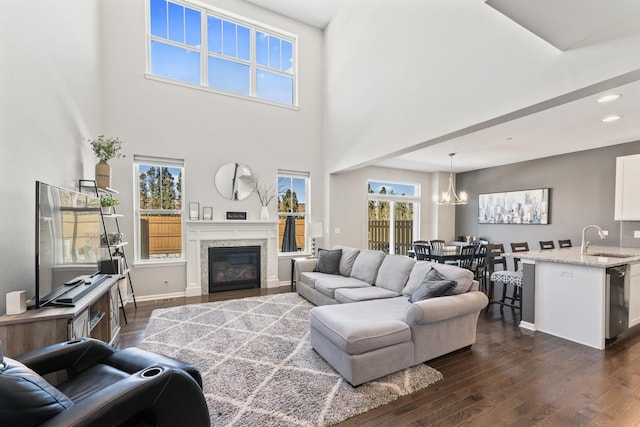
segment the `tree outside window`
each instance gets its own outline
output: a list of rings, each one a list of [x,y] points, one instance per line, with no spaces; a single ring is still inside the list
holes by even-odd
[[[405,255],[412,246],[415,234],[417,217],[414,213],[419,205],[417,185],[372,181],[368,181],[368,237],[370,249],[382,250],[386,252]]]
[[[279,249],[281,253],[307,252],[307,235],[309,204],[307,196],[308,180],[308,176],[294,176],[282,174],[278,176],[278,208],[279,230],[278,234],[279,242]]]
[[[183,168],[179,167],[159,164],[141,163],[136,165],[138,186],[137,190],[138,196],[137,224],[138,222],[137,259],[143,261],[156,261],[182,259],[183,255],[182,238],[182,208]]]

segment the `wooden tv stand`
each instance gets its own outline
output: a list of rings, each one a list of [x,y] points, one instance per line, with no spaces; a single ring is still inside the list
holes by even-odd
[[[11,357],[52,344],[66,341],[85,336],[94,338],[108,343],[112,345],[117,345],[120,329],[118,282],[119,276],[112,275],[102,282],[94,286],[95,288],[84,296],[73,306],[66,307],[52,306],[13,315],[5,315],[0,317],[0,339],[3,343],[5,355]]]

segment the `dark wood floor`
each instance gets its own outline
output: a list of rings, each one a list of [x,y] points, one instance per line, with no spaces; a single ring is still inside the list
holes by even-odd
[[[443,373],[444,379],[428,388],[343,422],[340,426],[457,426],[462,425],[485,426],[507,425],[526,426],[535,425],[558,426],[640,426],[640,328],[634,328],[608,345],[604,352],[544,334],[525,331],[517,327],[511,310],[492,306],[488,313],[482,312],[478,321],[477,342],[470,350],[464,350],[427,362],[431,366]],[[139,302],[136,311],[131,303],[127,309],[129,324],[121,328],[120,347],[135,346],[140,342],[150,314],[154,308],[291,291],[288,286],[274,289],[228,292],[199,297],[183,298],[158,302]]]

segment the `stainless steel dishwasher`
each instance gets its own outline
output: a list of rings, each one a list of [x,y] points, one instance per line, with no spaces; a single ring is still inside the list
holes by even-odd
[[[610,267],[606,269],[606,325],[605,338],[609,339],[617,336],[623,332],[628,328],[629,294],[629,265],[622,265],[620,266]]]

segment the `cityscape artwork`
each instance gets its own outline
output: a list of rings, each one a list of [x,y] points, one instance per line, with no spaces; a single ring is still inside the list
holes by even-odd
[[[478,219],[480,224],[549,224],[549,188],[544,189],[537,189],[505,192],[482,194],[479,195],[479,215]]]

